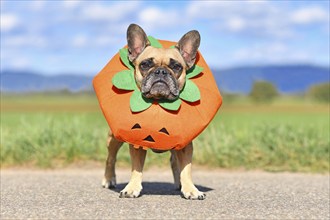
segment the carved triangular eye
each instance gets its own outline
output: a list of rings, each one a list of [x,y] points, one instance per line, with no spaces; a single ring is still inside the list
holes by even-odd
[[[151,135],[149,135],[144,139],[143,140],[151,142],[155,142]]]
[[[169,135],[169,132],[165,129],[167,128],[161,128],[163,129],[160,130],[158,131],[166,134]]]
[[[137,129],[142,127],[137,123],[130,129]]]

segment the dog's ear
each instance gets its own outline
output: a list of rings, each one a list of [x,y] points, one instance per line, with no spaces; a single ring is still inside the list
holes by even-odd
[[[132,62],[140,55],[145,48],[145,47],[150,45],[150,43],[143,29],[139,26],[135,24],[130,24],[127,30],[127,35],[128,53],[129,51],[128,56],[129,60]]]
[[[200,35],[198,31],[194,30],[187,32],[182,38],[181,38],[176,47],[179,49],[180,53],[184,59],[188,67],[189,68],[193,66],[196,60],[196,56],[200,43]]]

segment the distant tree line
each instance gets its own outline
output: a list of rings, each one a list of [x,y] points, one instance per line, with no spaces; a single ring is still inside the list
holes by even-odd
[[[255,81],[249,94],[249,96],[254,102],[259,103],[269,103],[273,101],[278,95],[279,97],[279,93],[275,85],[274,86],[271,82],[263,81]],[[306,93],[305,95],[309,98],[316,101],[323,102],[330,102],[330,83],[323,83],[319,84],[316,84],[310,87]]]
[[[279,94],[276,87],[272,83],[265,81],[257,81],[253,83],[252,89],[249,95],[254,102],[261,103],[268,103],[273,101]]]
[[[322,102],[330,102],[330,83],[320,83],[322,84],[317,84],[310,87],[307,93],[307,96],[314,100]]]

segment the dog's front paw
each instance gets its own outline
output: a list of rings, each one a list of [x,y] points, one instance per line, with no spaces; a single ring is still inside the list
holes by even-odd
[[[142,186],[140,185],[128,184],[120,193],[119,197],[122,198],[135,198],[139,197],[140,193],[142,189]]]
[[[206,198],[206,194],[202,192],[201,192],[196,188],[194,186],[194,189],[188,190],[182,190],[183,197],[190,200],[204,200]]]
[[[102,184],[103,188],[110,189],[112,189],[116,187],[116,179],[115,177],[110,179],[111,180],[108,180],[104,177],[102,181]]]

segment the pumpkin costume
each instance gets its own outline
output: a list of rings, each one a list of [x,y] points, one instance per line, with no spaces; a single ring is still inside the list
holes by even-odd
[[[222,104],[222,99],[210,69],[203,58],[199,51],[197,54],[195,65],[187,72],[186,83],[177,100],[171,102],[167,101],[150,100],[143,98],[135,83],[134,76],[134,68],[127,58],[127,48],[122,48],[95,77],[93,81],[93,85],[101,108],[115,138],[121,141],[133,144],[136,148],[141,147],[145,149],[149,148],[159,150],[182,149],[201,133],[210,122]],[[152,46],[169,48],[175,46],[175,42],[159,40],[149,37]]]

